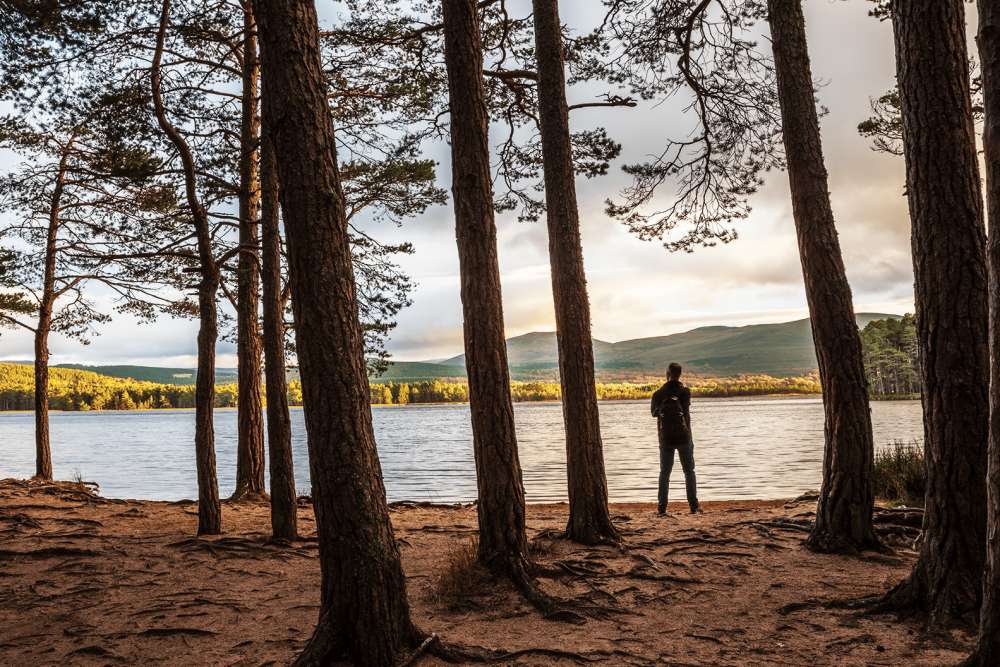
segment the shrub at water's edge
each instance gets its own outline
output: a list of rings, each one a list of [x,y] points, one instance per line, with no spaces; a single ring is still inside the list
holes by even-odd
[[[877,451],[875,455],[873,481],[873,489],[876,497],[891,503],[912,506],[923,506],[926,487],[926,471],[922,447],[917,442],[907,443],[897,440],[884,449]]]

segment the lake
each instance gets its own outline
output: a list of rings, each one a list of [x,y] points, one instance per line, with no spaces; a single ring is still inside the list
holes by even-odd
[[[823,412],[820,398],[740,398],[732,399],[696,399],[691,407],[700,498],[704,500],[787,498],[818,487],[822,476]],[[170,500],[196,497],[193,410],[156,410],[127,412],[54,412],[50,415],[54,470],[56,479],[81,478],[99,483],[101,493],[107,497]],[[389,500],[468,501],[476,498],[469,406],[461,404],[373,407],[374,426]],[[610,501],[655,501],[658,469],[655,421],[650,416],[647,401],[601,402],[600,409]],[[515,411],[527,501],[565,501],[565,454],[560,403],[518,403]],[[28,477],[34,473],[33,417],[32,413],[0,413],[0,477]],[[920,401],[872,402],[872,413],[876,447],[882,447],[894,440],[923,441]],[[217,410],[215,419],[218,474],[222,497],[230,495],[234,486],[237,423],[235,410]],[[292,409],[296,478],[299,494],[309,493],[309,475],[302,409]],[[678,462],[672,474],[672,499],[683,500],[683,475]]]

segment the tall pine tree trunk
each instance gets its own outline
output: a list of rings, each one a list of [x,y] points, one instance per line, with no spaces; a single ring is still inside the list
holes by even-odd
[[[51,323],[51,304],[41,306],[37,327],[34,332],[34,410],[35,424],[36,470],[35,477],[42,480],[53,480],[53,475],[49,427],[48,389],[49,375],[49,361],[48,340]]]
[[[313,497],[319,538],[322,585],[320,617],[313,635],[297,662],[301,665],[325,665],[341,655],[357,665],[379,667],[395,664],[404,649],[420,639],[411,621],[399,551],[391,525],[373,431],[363,347],[346,214],[337,161],[334,133],[320,53],[317,17],[312,0],[254,0],[263,53],[264,109],[275,151],[286,235],[289,272],[309,450]]]
[[[445,50],[449,87],[454,202],[464,321],[464,339],[478,489],[479,560],[494,571],[513,577],[517,581],[526,580],[527,550],[523,485],[515,431],[504,330],[501,288],[497,251],[488,142],[488,125],[482,76],[482,53],[476,0],[443,0]]]
[[[199,515],[198,534],[221,534],[221,506],[218,490],[214,441],[215,350],[217,339],[217,294],[220,278],[219,270],[213,254],[208,216],[198,197],[194,157],[187,142],[167,117],[161,90],[162,82],[160,68],[169,23],[171,0],[163,0],[151,70],[151,91],[157,122],[161,130],[180,155],[183,168],[186,201],[193,223],[198,249],[200,280],[198,288],[199,314],[199,329],[197,339],[198,360],[195,393],[195,446],[199,501]]]
[[[243,70],[239,210],[239,241],[241,246],[238,262],[237,315],[238,383],[238,440],[236,483],[233,499],[259,498],[265,496],[264,429],[261,380],[262,345],[259,320],[260,260],[258,229],[261,189],[258,166],[260,127],[257,96],[259,71],[256,28],[250,0],[243,0]]]
[[[199,495],[199,516],[198,535],[210,535],[222,533],[221,506],[218,489],[214,436],[215,360],[218,334],[217,325],[217,294],[219,279],[216,269],[202,268],[203,273],[199,290],[199,329],[197,337],[197,369],[195,395],[195,416],[196,424],[195,437],[196,465]]]
[[[769,0],[768,8],[794,220],[823,394],[825,423],[823,479],[814,528],[806,541],[807,547],[820,552],[850,552],[881,547],[872,524],[874,497],[871,483],[874,447],[862,347],[832,210],[820,136],[801,0]]]
[[[986,667],[1000,664],[1000,8],[994,0],[978,0],[978,42],[984,98],[984,144],[986,172],[986,199],[989,224],[988,250],[989,290],[990,405],[987,477],[987,546],[978,642],[975,651],[968,662],[969,666]]]
[[[49,424],[48,392],[49,376],[49,359],[48,338],[51,330],[55,297],[55,275],[57,263],[57,241],[69,150],[67,146],[61,157],[50,201],[42,284],[37,323],[34,333],[34,403],[36,462],[36,477],[43,480],[53,480]]]
[[[565,85],[562,34],[557,0],[533,0],[538,84],[539,115],[542,143],[549,250],[556,321],[563,414],[566,434],[567,474],[570,514],[566,534],[571,540],[587,544],[618,540],[619,536],[611,521],[607,503],[608,495],[595,382],[590,310],[581,241]]]
[[[986,504],[985,481],[989,412],[987,273],[981,192],[970,97],[963,1],[959,0],[893,0],[892,8],[906,165],[906,185],[912,228],[916,315],[924,390],[923,401],[927,482],[923,540],[917,562],[910,577],[887,595],[880,608],[926,611],[932,625],[973,618],[979,608],[986,543]]]
[[[261,142],[262,238],[263,336],[265,363],[265,381],[267,401],[267,423],[270,476],[272,536],[277,539],[291,540],[297,536],[297,510],[291,436],[291,425],[288,405],[284,337],[284,305],[282,297],[281,244],[278,216],[278,185],[274,153],[265,116]]]

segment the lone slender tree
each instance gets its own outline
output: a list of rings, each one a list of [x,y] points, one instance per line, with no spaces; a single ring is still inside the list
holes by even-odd
[[[237,273],[238,438],[236,482],[233,499],[258,499],[265,495],[264,431],[261,381],[262,344],[259,318],[261,258],[259,233],[261,193],[259,166],[260,120],[258,97],[259,66],[256,25],[250,0],[241,0],[243,27],[241,69],[242,78],[238,210],[240,247]]]
[[[563,414],[566,436],[567,474],[570,515],[566,535],[574,541],[589,544],[620,539],[608,511],[608,494],[595,381],[590,309],[586,283],[575,183],[568,107],[566,98],[562,33],[557,0],[534,0],[533,6],[539,113],[552,286],[555,309]]]
[[[880,546],[872,522],[874,498],[871,482],[874,448],[862,347],[832,210],[823,155],[801,0],[769,0],[768,8],[785,149],[795,224],[823,396],[825,419],[825,446],[822,485],[814,527],[806,542],[811,549],[824,552],[851,552]]]
[[[263,337],[266,381],[268,448],[270,476],[272,536],[277,539],[291,540],[297,536],[297,510],[291,438],[291,425],[288,403],[285,358],[285,333],[284,318],[285,306],[282,291],[281,242],[279,224],[279,205],[277,167],[265,116],[261,138],[261,185],[262,195],[261,218],[263,308]]]
[[[931,626],[973,618],[980,606],[986,542],[986,507],[985,478],[989,415],[989,375],[986,243],[970,90],[963,0],[893,0],[891,6],[902,119],[902,135],[906,166],[906,187],[912,227],[916,313],[922,372],[927,489],[920,555],[910,576],[886,595],[877,608],[927,612]]]
[[[479,561],[493,571],[511,577],[517,585],[530,590],[523,485],[516,438],[504,330],[502,300],[495,227],[478,9],[476,0],[443,0],[444,40],[449,89],[454,203],[464,322],[464,339],[478,489]]]
[[[372,426],[364,353],[344,198],[340,183],[334,129],[329,109],[320,52],[317,16],[312,0],[254,0],[263,57],[263,111],[275,152],[288,251],[289,276],[304,402],[313,496],[319,540],[322,583],[320,616],[314,634],[296,663],[300,665],[324,665],[341,656],[359,665],[379,667],[396,663],[403,649],[420,639],[411,621],[404,577],[388,511]]]
[[[978,5],[978,47],[980,59],[984,100],[984,131],[983,140],[986,159],[986,200],[989,224],[988,257],[989,281],[990,411],[987,477],[988,521],[985,572],[983,579],[983,602],[980,614],[978,643],[967,667],[987,667],[1000,663],[1000,6],[989,0],[979,0]]]
[[[195,447],[199,497],[198,510],[199,519],[198,534],[217,534],[222,532],[222,517],[216,470],[213,415],[214,411],[216,342],[218,337],[217,306],[216,300],[221,277],[220,266],[223,262],[214,255],[210,224],[206,210],[199,198],[197,187],[197,171],[192,152],[185,138],[167,116],[162,95],[161,65],[170,18],[171,0],[163,0],[151,70],[151,89],[155,115],[159,126],[179,155],[183,166],[185,194],[197,243],[199,280],[198,289],[198,312],[199,320],[196,386]]]

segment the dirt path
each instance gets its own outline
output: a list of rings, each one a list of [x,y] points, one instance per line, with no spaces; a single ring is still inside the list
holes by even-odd
[[[541,579],[543,589],[591,610],[583,625],[544,620],[505,585],[486,581],[473,596],[453,603],[439,594],[439,578],[476,533],[475,508],[394,506],[393,520],[401,545],[416,623],[448,641],[503,649],[512,653],[502,664],[541,665],[595,662],[617,665],[953,665],[967,652],[972,639],[959,631],[948,637],[926,637],[918,626],[821,606],[824,601],[878,594],[907,573],[914,553],[900,549],[894,558],[856,559],[811,554],[800,547],[804,534],[797,524],[810,517],[812,502],[708,502],[704,516],[678,512],[667,520],[656,517],[651,505],[617,504],[612,509],[628,540],[629,549],[585,548],[545,537],[564,526],[566,505],[529,505],[528,520],[538,560],[548,574]],[[193,504],[102,499],[72,487],[0,480],[0,665],[249,665],[287,664],[307,639],[316,618],[319,576],[315,537],[284,548],[267,544],[268,506],[244,504],[224,506],[225,537],[194,540],[197,519]],[[311,507],[300,508],[302,534],[314,536]],[[559,658],[560,650],[579,656]],[[427,657],[420,665],[439,664]]]

